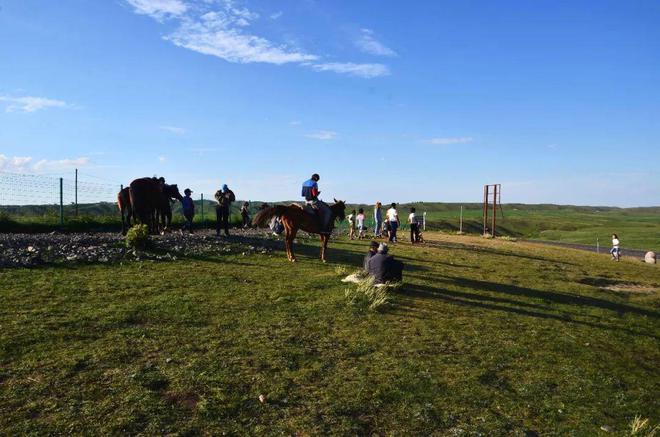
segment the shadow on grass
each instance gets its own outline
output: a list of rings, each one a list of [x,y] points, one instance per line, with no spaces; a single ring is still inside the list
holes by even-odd
[[[640,332],[618,326],[603,324],[601,319],[597,319],[602,323],[596,323],[576,319],[573,317],[595,317],[588,314],[570,313],[539,304],[533,304],[513,299],[490,296],[460,291],[454,291],[418,284],[407,284],[400,290],[401,294],[414,298],[429,299],[437,299],[450,304],[504,312],[531,317],[554,320],[587,326],[594,328],[612,330],[619,330],[635,335],[642,335],[656,339],[660,338],[652,333]],[[585,302],[580,302],[580,305],[587,305],[616,311],[620,314],[627,312],[654,318],[658,318],[658,313],[638,308],[592,298],[584,298]],[[504,291],[504,293],[522,296],[546,299],[551,293],[519,287],[488,283],[484,281],[465,280],[478,283],[480,287],[489,291],[502,292],[502,287],[513,288],[515,292]],[[575,303],[575,299],[583,299],[576,296],[562,295],[551,301],[570,304]],[[417,311],[414,305],[407,305],[402,301],[400,306],[404,313],[408,311]],[[397,313],[395,308],[392,313]]]

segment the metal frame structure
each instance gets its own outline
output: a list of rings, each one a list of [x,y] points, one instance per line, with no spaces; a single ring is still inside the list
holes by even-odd
[[[499,203],[501,208],[501,184],[489,184],[484,186],[483,209],[483,236],[489,236],[494,238],[496,234],[497,212],[497,207]],[[492,215],[491,220],[492,220],[490,232],[488,232],[489,209],[491,205],[491,198],[492,200]]]

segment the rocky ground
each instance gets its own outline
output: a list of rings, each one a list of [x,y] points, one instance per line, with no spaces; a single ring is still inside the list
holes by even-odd
[[[141,251],[126,247],[123,236],[118,233],[66,233],[26,234],[0,234],[0,267],[31,267],[51,264],[74,263],[109,263],[141,260],[174,261],[177,257],[210,255],[226,253],[240,253],[246,255],[257,253],[265,254],[282,247],[281,237],[276,237],[264,230],[252,229],[248,230],[233,230],[231,237],[216,237],[214,232],[206,230],[200,231],[192,235],[175,233],[152,236],[148,249]]]

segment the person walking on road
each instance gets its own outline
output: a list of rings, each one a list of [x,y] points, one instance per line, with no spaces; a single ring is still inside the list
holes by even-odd
[[[612,260],[618,262],[620,259],[620,242],[618,237],[617,234],[613,234],[612,237],[612,250],[611,248],[610,253],[612,256]]]
[[[221,190],[216,191],[215,198],[218,203],[216,207],[216,235],[220,236],[221,229],[224,229],[225,236],[229,236],[229,219],[231,203],[236,199],[232,189],[231,191],[225,183]]]
[[[396,211],[396,203],[391,203],[391,207],[388,210],[386,214],[386,218],[389,223],[389,242],[397,242],[397,230],[400,225],[397,209]]]

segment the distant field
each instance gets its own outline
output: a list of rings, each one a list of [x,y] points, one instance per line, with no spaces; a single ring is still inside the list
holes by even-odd
[[[499,234],[513,237],[577,243],[595,246],[597,242],[603,247],[609,247],[612,233],[617,233],[621,239],[623,248],[660,251],[660,207],[634,208],[507,204],[499,212],[497,230]],[[0,207],[0,232],[41,232],[56,229],[59,225],[59,210],[52,206]],[[120,229],[120,218],[115,205],[110,203],[80,205],[79,211],[80,217],[75,219],[73,206],[65,206],[65,227],[70,230],[103,229]],[[417,202],[419,203],[399,205],[400,217],[405,220],[411,206],[416,206],[418,216],[427,211],[427,229],[455,232],[459,229],[460,204]],[[464,232],[479,234],[482,230],[481,204],[464,204]],[[205,226],[212,226],[215,219],[215,211],[213,202],[205,201],[204,210]],[[368,218],[367,223],[372,226],[372,205],[349,205],[349,210],[364,207]],[[240,223],[239,202],[233,204],[232,219],[235,223]],[[174,207],[175,224],[181,224],[179,204]],[[197,202],[196,222],[201,223],[201,204]],[[253,212],[263,202],[251,202]]]
[[[366,242],[342,239],[330,243],[328,264],[320,264],[315,240],[298,245],[299,263],[289,264],[282,252],[246,254],[236,250],[222,255],[183,257],[174,262],[126,262],[122,264],[0,269],[0,434],[187,435],[598,435],[604,425],[616,435],[628,435],[636,416],[658,424],[660,372],[660,268],[627,258],[616,264],[603,255],[529,244],[427,232],[428,245],[416,247],[402,241],[391,252],[406,263],[404,286],[392,294],[392,305],[377,313],[348,303],[341,277],[361,265]]]

